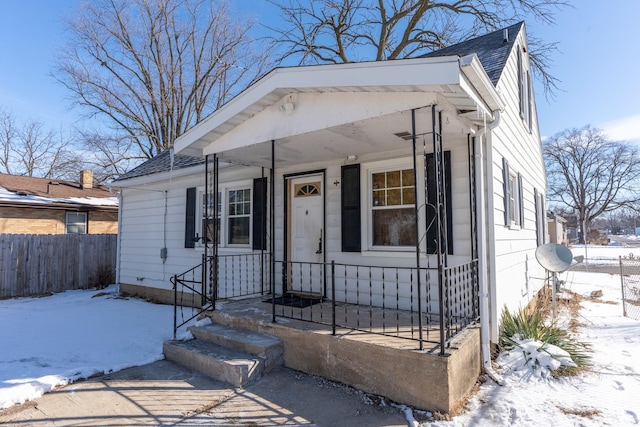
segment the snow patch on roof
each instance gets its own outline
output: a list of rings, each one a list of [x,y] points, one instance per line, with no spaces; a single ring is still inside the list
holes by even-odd
[[[0,202],[16,202],[36,204],[40,204],[63,203],[83,205],[100,206],[118,206],[118,197],[96,198],[91,197],[81,198],[52,198],[30,195],[21,195],[18,193],[10,191],[0,185]]]

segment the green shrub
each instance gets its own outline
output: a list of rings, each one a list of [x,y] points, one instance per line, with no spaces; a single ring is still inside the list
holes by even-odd
[[[555,345],[568,353],[577,367],[563,366],[552,373],[554,376],[569,375],[573,375],[579,372],[581,368],[589,367],[590,361],[590,345],[577,341],[565,330],[558,327],[554,324],[546,325],[538,312],[527,312],[527,310],[521,309],[517,312],[513,314],[508,311],[505,306],[502,313],[501,325],[499,335],[499,346],[501,351],[508,351],[513,349],[518,346],[516,339],[532,339],[547,344]]]

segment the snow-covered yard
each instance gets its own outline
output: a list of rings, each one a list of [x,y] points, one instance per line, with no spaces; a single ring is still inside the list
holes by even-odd
[[[593,345],[593,367],[581,376],[545,379],[540,375],[532,375],[514,365],[497,367],[504,375],[504,385],[500,386],[490,380],[481,385],[477,393],[468,401],[468,410],[449,421],[424,421],[424,413],[407,411],[408,422],[415,426],[520,426],[544,425],[595,426],[606,425],[619,426],[640,424],[640,358],[636,356],[640,348],[640,322],[622,317],[620,275],[569,271],[561,275],[566,290],[586,297],[578,316],[578,338]],[[35,398],[57,386],[79,378],[162,359],[162,342],[171,337],[172,307],[152,304],[140,300],[117,298],[116,287],[111,287],[103,291],[71,291],[42,298],[29,298],[0,301],[0,408]],[[610,247],[588,247],[588,258],[614,263],[619,254],[628,255],[630,248]],[[593,290],[602,290],[603,297],[590,298]],[[567,321],[562,313],[558,322]],[[574,255],[580,255],[580,250],[574,250]]]
[[[163,359],[162,348],[163,341],[172,338],[173,307],[148,303],[141,300],[117,298],[117,286],[111,286],[102,291],[69,291],[42,298],[21,298],[0,301],[0,409],[38,397],[59,385],[63,385],[78,378],[85,378],[97,373],[114,371]]]

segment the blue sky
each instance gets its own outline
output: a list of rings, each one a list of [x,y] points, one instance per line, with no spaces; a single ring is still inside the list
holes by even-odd
[[[560,89],[554,99],[546,100],[541,88],[536,86],[536,98],[541,132],[543,136],[549,136],[568,128],[581,127],[588,124],[605,130],[611,139],[640,141],[640,83],[638,77],[640,66],[640,37],[637,30],[640,7],[640,0],[574,0],[574,9],[566,9],[557,14],[555,27],[527,21],[528,32],[547,42],[558,42],[559,51],[553,58],[552,74],[561,80]],[[79,0],[27,0],[23,1],[1,0],[2,12],[0,16],[0,107],[13,113],[16,117],[37,119],[52,127],[65,126],[77,119],[77,114],[71,109],[65,90],[49,76],[52,68],[55,48],[61,45],[64,38],[63,17],[73,11]],[[273,10],[264,0],[235,0],[236,5],[257,15]]]

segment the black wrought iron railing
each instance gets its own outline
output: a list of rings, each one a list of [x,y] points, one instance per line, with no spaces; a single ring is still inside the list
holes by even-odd
[[[479,319],[477,261],[473,260],[456,266],[441,268],[389,267],[338,263],[288,262],[274,262],[274,275],[270,270],[270,254],[235,254],[218,256],[215,264],[212,257],[203,260],[202,264],[171,279],[175,289],[174,336],[178,329],[205,311],[216,309],[216,301],[260,294],[271,294],[273,319],[288,318],[331,326],[334,335],[338,328],[417,341],[422,350],[424,344],[431,343],[443,353],[456,335]],[[271,277],[275,278],[275,294],[270,292]]]
[[[268,280],[270,268],[270,255],[266,253],[247,253],[243,254],[229,254],[214,256],[203,256],[201,263],[183,273],[172,276],[170,280],[173,286],[174,294],[174,339],[176,338],[178,330],[205,312],[215,309],[216,301],[247,296],[269,293]]]
[[[275,264],[280,267],[279,275],[287,286],[289,297],[287,301],[276,300],[273,316],[330,325],[335,335],[337,328],[347,329],[411,340],[420,341],[420,349],[426,342],[448,348],[451,338],[479,319],[477,275],[477,260],[456,266],[444,268],[442,272],[445,299],[441,305],[439,300],[440,272],[437,268],[387,267],[336,263],[280,262]]]
[[[173,337],[176,339],[178,329],[186,324],[206,311],[212,309],[214,300],[207,291],[206,286],[207,280],[206,275],[210,268],[211,262],[211,258],[203,255],[201,263],[183,273],[172,276],[170,280],[172,284],[174,293],[174,316]]]

